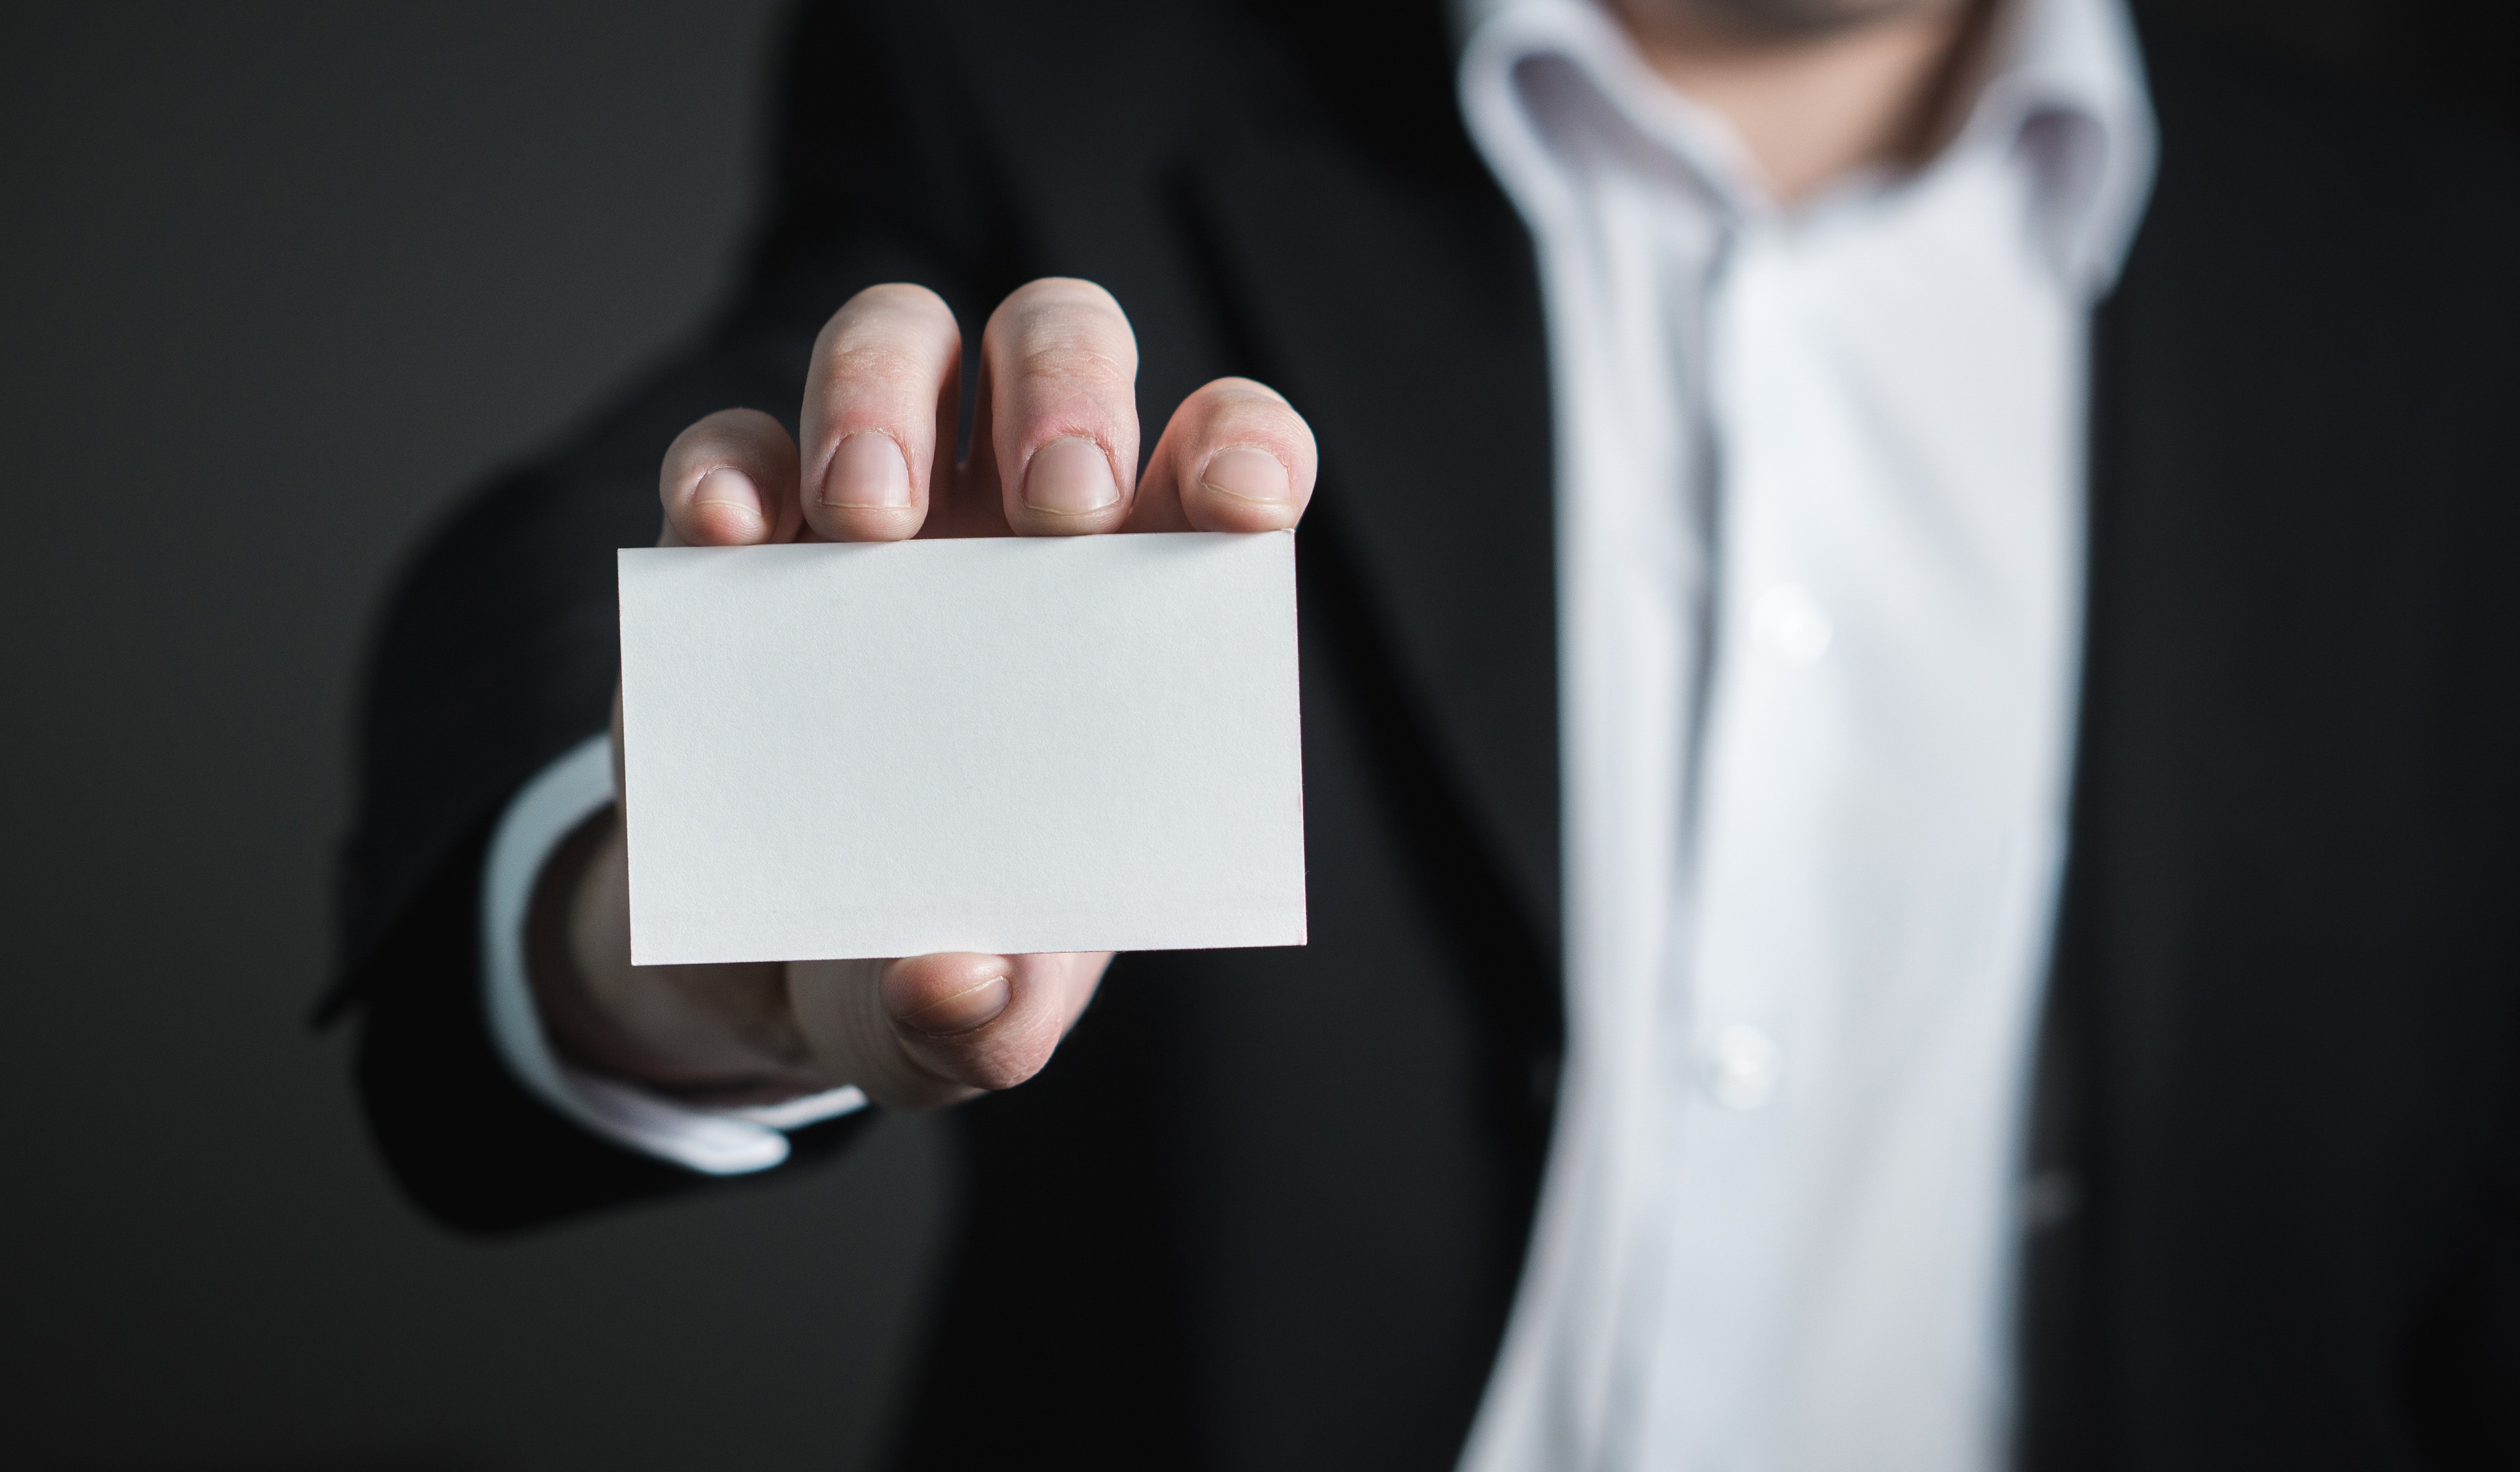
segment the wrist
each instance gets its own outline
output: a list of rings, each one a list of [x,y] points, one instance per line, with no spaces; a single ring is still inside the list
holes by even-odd
[[[832,1086],[812,1072],[810,1058],[788,1013],[784,966],[633,967],[629,954],[626,846],[617,805],[591,818],[555,848],[536,883],[525,925],[525,972],[538,1013],[554,1052],[578,1066],[697,1103],[728,1107],[780,1102]]]

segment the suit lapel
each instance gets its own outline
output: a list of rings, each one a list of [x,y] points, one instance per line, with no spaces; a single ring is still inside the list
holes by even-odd
[[[1192,201],[1228,296],[1241,303],[1249,348],[1318,432],[1324,476],[1305,534],[1354,573],[1354,593],[1388,648],[1402,698],[1419,713],[1436,778],[1451,789],[1553,959],[1558,914],[1559,835],[1550,392],[1541,309],[1527,237],[1493,184],[1463,156],[1431,170],[1304,133],[1244,136],[1212,154],[1193,181]]]

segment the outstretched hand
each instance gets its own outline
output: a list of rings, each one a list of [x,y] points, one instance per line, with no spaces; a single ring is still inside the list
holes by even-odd
[[[926,536],[1064,535],[1181,530],[1254,532],[1294,528],[1312,491],[1317,465],[1311,431],[1277,392],[1245,379],[1217,379],[1192,393],[1174,412],[1140,477],[1135,337],[1114,299],[1090,282],[1051,278],[1024,285],[995,309],[982,336],[970,458],[954,461],[963,342],[951,311],[933,292],[908,284],[871,287],[842,305],[817,338],[800,415],[802,449],[770,415],[737,408],[703,417],[675,439],[661,466],[662,545],[736,546],[801,540],[885,541]],[[539,880],[528,927],[528,971],[555,1045],[583,1064],[709,1103],[761,1103],[851,1083],[885,1105],[924,1109],[1012,1085],[1036,1074],[1091,999],[1111,954],[946,954],[891,959],[636,968],[629,963],[626,843],[617,808],[561,847]]]

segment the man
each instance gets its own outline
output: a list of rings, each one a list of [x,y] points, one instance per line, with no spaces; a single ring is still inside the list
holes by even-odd
[[[366,1009],[359,1078],[385,1157],[424,1207],[464,1227],[514,1226],[828,1153],[876,1104],[960,1107],[973,1184],[904,1462],[1518,1468],[2511,1465],[2520,1452],[2520,1256],[2509,650],[2514,171],[2499,146],[2128,28],[2110,0],[1526,0],[1368,25],[1329,7],[1108,6],[1090,15],[972,0],[945,7],[811,9],[795,34],[770,225],[739,300],[709,338],[557,457],[493,490],[442,533],[396,601],[377,657],[361,824],[349,851],[343,1001]],[[1297,950],[632,971],[605,720],[615,670],[609,550],[656,535],[682,542],[1301,528],[1311,945]],[[1141,403],[1164,418],[1142,471]]]

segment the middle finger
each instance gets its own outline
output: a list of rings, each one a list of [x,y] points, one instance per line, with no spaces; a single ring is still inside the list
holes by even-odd
[[[998,483],[1008,528],[1018,534],[1062,535],[1117,530],[1128,515],[1138,466],[1139,429],[1135,406],[1136,343],[1127,319],[1108,293],[1089,282],[1048,277],[1016,290],[994,312],[983,336],[973,464],[975,484]]]

